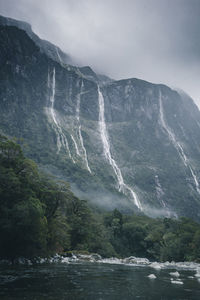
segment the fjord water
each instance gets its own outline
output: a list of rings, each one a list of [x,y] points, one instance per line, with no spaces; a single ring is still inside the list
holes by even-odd
[[[53,300],[88,300],[108,299],[110,300],[143,299],[154,300],[161,299],[170,300],[174,299],[195,300],[200,299],[200,283],[195,276],[195,272],[190,270],[179,270],[180,278],[183,284],[175,284],[171,282],[171,277],[170,273],[176,270],[166,269],[156,270],[146,266],[129,266],[121,264],[105,264],[85,262],[78,262],[68,264],[64,263],[42,264],[27,266],[20,265],[0,267],[0,300],[26,299],[31,300],[42,300],[46,299]],[[148,277],[151,274],[155,274],[156,278],[152,279]]]

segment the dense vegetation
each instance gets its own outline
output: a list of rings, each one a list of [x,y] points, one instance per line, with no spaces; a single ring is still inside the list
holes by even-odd
[[[106,227],[111,233],[111,237],[110,241],[113,246],[121,256],[128,256],[132,255],[149,258],[154,260],[163,261],[186,261],[184,260],[191,261],[193,260],[200,261],[200,225],[190,219],[185,218],[175,219],[154,219],[144,216],[125,216],[116,210],[113,212],[106,215],[105,220]]]
[[[32,257],[38,255],[44,256],[59,252],[75,249],[99,252],[104,255],[114,254],[111,244],[106,239],[104,235],[104,230],[101,230],[102,225],[97,221],[85,201],[79,199],[73,195],[67,183],[62,181],[56,182],[47,176],[39,172],[35,163],[31,160],[24,157],[20,146],[13,141],[8,140],[6,137],[0,136],[0,244],[0,257],[14,258],[18,256]]]
[[[39,172],[35,163],[25,157],[19,145],[3,136],[0,136],[0,257],[12,259],[19,256],[31,257],[52,255],[56,252],[63,252],[72,250],[96,252],[104,256],[119,256],[126,257],[131,255],[149,258],[162,261],[169,260],[181,261],[186,260],[200,260],[200,224],[186,218],[174,219],[152,219],[146,216],[124,215],[117,210],[110,212],[100,212],[89,207],[86,201],[81,200],[74,196],[66,182],[59,181],[55,182],[52,178]]]

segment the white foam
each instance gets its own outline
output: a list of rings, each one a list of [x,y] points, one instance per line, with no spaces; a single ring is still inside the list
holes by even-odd
[[[127,263],[130,264],[134,264],[145,265],[149,265],[150,263],[148,259],[144,258],[140,258],[132,256],[124,259],[123,260],[123,261],[126,265]]]
[[[179,272],[175,271],[177,272],[170,272],[169,274],[174,277],[179,277],[180,276]]]
[[[150,264],[150,267],[154,268],[158,270],[160,270],[162,268],[162,264],[157,262],[154,262]]]
[[[148,278],[152,279],[156,279],[157,277],[153,274],[151,274],[147,276]]]
[[[171,278],[171,283],[176,284],[183,285],[183,282],[179,280],[175,280]]]
[[[61,261],[63,263],[67,263],[68,265],[70,261],[69,257],[63,257]]]
[[[195,277],[199,277],[200,279],[200,273],[198,268],[197,271],[195,275]]]
[[[105,258],[99,261],[100,263],[113,264],[123,264],[123,261],[120,259],[112,257],[113,258]]]

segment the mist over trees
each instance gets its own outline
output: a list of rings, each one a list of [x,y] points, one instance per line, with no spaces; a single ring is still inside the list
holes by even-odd
[[[200,224],[186,218],[174,219],[152,219],[146,216],[126,215],[116,209],[110,212],[101,211],[89,207],[86,201],[78,199],[71,191],[68,183],[61,181],[56,182],[52,178],[38,171],[37,165],[31,160],[25,157],[20,147],[16,142],[9,140],[4,136],[0,136],[0,258],[6,258],[13,259],[21,256],[31,258],[37,256],[45,256],[72,251],[96,252],[105,257],[118,256],[116,257],[139,256],[161,261],[200,260]]]

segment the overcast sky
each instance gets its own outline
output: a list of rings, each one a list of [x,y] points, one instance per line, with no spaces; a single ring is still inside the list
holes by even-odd
[[[29,22],[34,30],[40,37],[53,42],[83,65],[89,65],[96,71],[107,75],[115,79],[134,77],[157,83],[164,83],[174,87],[178,87],[186,91],[200,107],[200,0],[0,0],[0,14]]]

